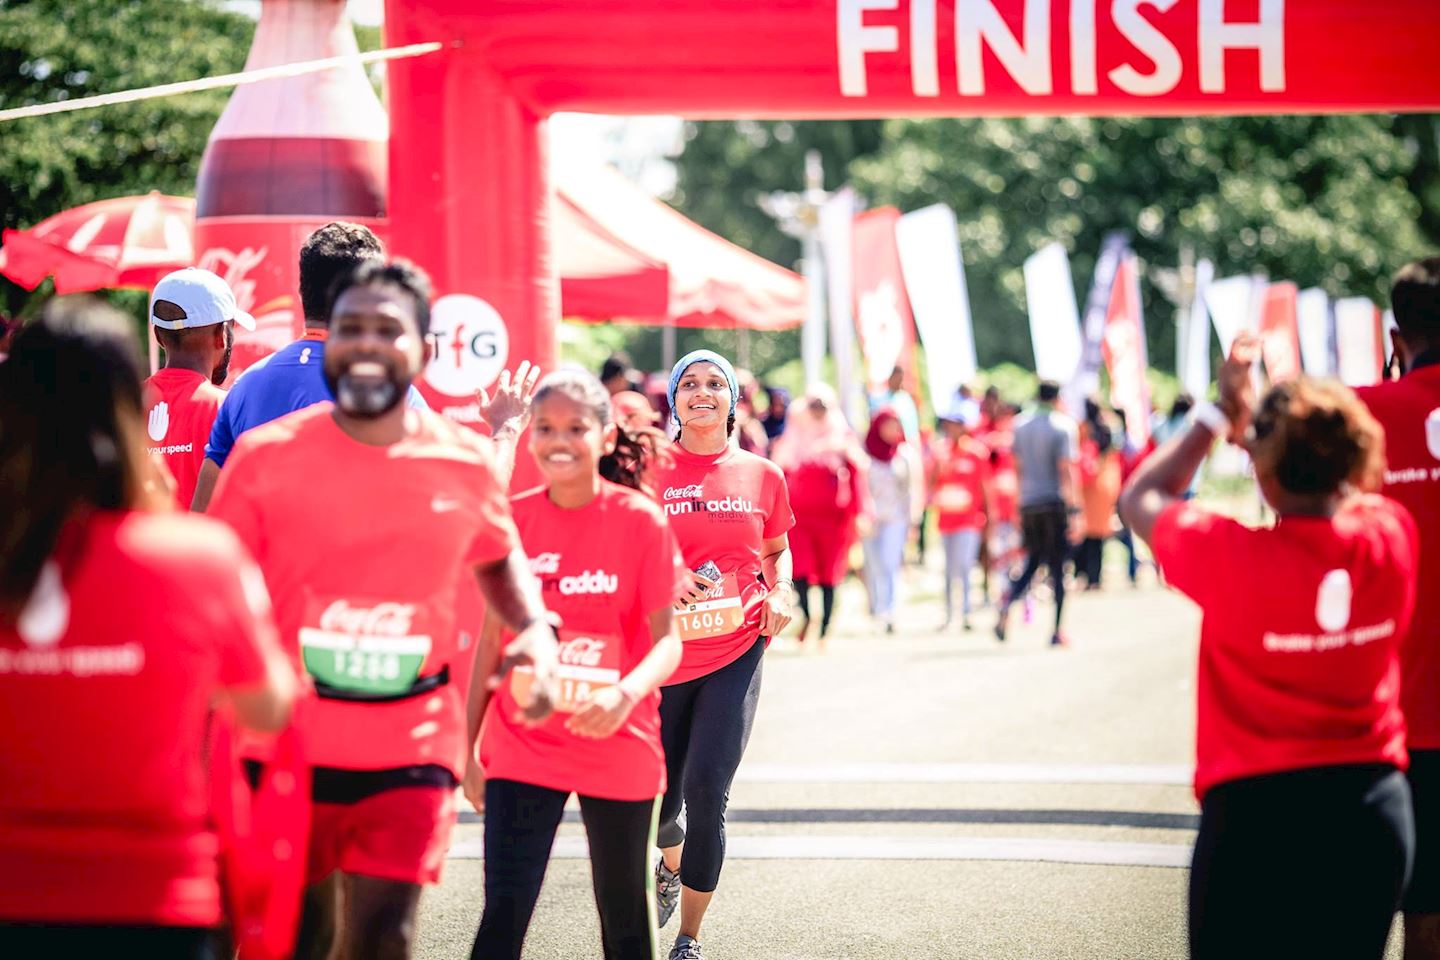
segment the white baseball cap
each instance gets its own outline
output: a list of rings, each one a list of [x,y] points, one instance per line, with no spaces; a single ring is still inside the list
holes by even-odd
[[[157,327],[173,330],[200,328],[233,320],[247,331],[254,331],[257,325],[252,315],[238,308],[233,292],[225,281],[214,273],[198,268],[190,267],[172,272],[161,279],[152,292],[149,306],[150,322]],[[161,300],[176,304],[185,315],[179,320],[165,320],[155,316],[155,304]]]

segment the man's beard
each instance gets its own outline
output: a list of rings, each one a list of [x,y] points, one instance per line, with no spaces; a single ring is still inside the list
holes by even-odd
[[[211,377],[212,384],[219,386],[223,385],[228,376],[232,356],[234,341],[233,331],[227,327],[225,335],[225,348],[221,359],[212,372]]]
[[[351,377],[347,369],[335,376],[329,369],[325,369],[325,379],[339,409],[347,415],[362,419],[375,419],[394,409],[402,400],[410,384],[408,380],[402,380],[396,371],[387,369],[387,375],[382,379],[367,377]]]

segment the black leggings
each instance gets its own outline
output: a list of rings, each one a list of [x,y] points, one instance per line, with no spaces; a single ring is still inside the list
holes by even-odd
[[[27,924],[0,921],[0,957],[51,957],[55,958],[125,956],[152,958],[156,960],[214,960],[218,955],[216,951],[216,930],[207,928],[155,926]],[[13,882],[22,878],[8,878]]]
[[[1189,933],[1191,956],[1194,960],[1293,957],[1357,960],[1380,958],[1411,867],[1414,843],[1411,797],[1405,778],[1391,765],[1370,764],[1324,767],[1244,779],[1215,786],[1205,796],[1190,878]]]
[[[820,629],[820,637],[827,636],[833,612],[835,595],[835,586],[821,584],[822,614]],[[803,578],[795,578],[794,585],[796,589],[799,607],[806,620],[807,628],[811,618],[810,611],[810,582]]]
[[[1059,634],[1065,594],[1065,580],[1064,565],[1069,549],[1067,530],[1067,513],[1063,504],[1021,508],[1021,523],[1024,548],[1027,554],[1023,571],[1009,586],[1008,602],[1019,600],[1024,594],[1041,565],[1047,566],[1051,577],[1056,607],[1054,634]]]
[[[509,780],[493,779],[486,782],[485,841],[485,905],[470,960],[519,960],[549,860],[551,850],[569,793]],[[653,891],[649,859],[654,840],[656,801],[618,801],[582,796],[578,797],[589,844],[592,877],[606,960],[652,960],[656,949],[653,914]]]
[[[680,874],[683,886],[698,892],[713,892],[718,884],[725,851],[725,812],[730,789],[752,729],[760,692],[765,641],[761,637],[741,658],[710,674],[679,684],[663,687],[660,711],[662,740],[666,755],[668,788],[660,808],[659,846],[666,849],[684,842]],[[683,800],[686,818],[683,829],[678,822]]]

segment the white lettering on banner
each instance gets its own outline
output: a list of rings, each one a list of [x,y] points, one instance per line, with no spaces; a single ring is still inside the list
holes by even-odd
[[[615,594],[618,589],[618,575],[608,574],[604,570],[587,571],[577,575],[561,578],[558,584],[559,593],[566,596],[600,594]]]
[[[982,46],[986,44],[1020,87],[1031,95],[1047,95],[1053,92],[1050,65],[1050,0],[1024,0],[1023,46],[1016,38],[990,0],[956,0],[956,50],[960,95],[979,96],[985,93]]]
[[[185,444],[177,444],[162,446],[150,446],[149,453],[156,455],[167,455],[183,453],[189,453],[193,451],[193,443],[187,443]]]
[[[1162,13],[1173,7],[1177,0],[1117,0],[1113,10],[1113,17],[1117,28],[1135,47],[1139,52],[1154,63],[1154,70],[1148,74],[1142,74],[1129,62],[1108,72],[1111,81],[1123,91],[1135,96],[1161,96],[1169,93],[1178,86],[1183,72],[1183,65],[1179,52],[1171,41],[1140,14],[1139,7],[1144,4],[1154,7]]]
[[[899,31],[893,26],[863,26],[864,12],[871,10],[896,10],[900,0],[837,0],[837,42],[842,96],[863,97],[869,93],[864,57],[867,52],[895,53],[899,48]],[[935,47],[933,35],[928,46]]]
[[[321,614],[319,626],[322,631],[355,635],[402,637],[410,633],[416,605],[393,602],[383,602],[371,607],[353,607],[341,598],[331,603]]]
[[[936,31],[936,0],[911,0],[910,19],[912,89],[916,96],[934,97],[939,95],[938,45],[935,41]]]
[[[1072,93],[1079,95],[1093,95],[1098,93],[1095,26],[1095,0],[1072,0],[1069,24],[1071,43],[1071,77]]]
[[[455,406],[446,406],[440,411],[444,417],[452,421],[460,423],[479,423],[482,418],[477,402]]]
[[[987,93],[984,50],[988,47],[995,60],[1023,91],[1032,96],[1049,96],[1055,91],[1051,69],[1055,45],[1051,28],[1052,0],[1022,0],[1018,37],[992,0],[954,0],[955,56],[958,90],[961,96],[981,96]],[[1259,19],[1250,23],[1226,20],[1226,0],[1199,0],[1197,18],[1199,87],[1206,94],[1228,93],[1225,57],[1230,50],[1259,51],[1259,89],[1266,93],[1282,93],[1286,90],[1284,0],[1259,0]],[[1175,90],[1183,80],[1185,65],[1178,44],[1140,11],[1147,6],[1164,15],[1176,7],[1178,0],[1108,0],[1108,13],[1117,33],[1154,66],[1148,73],[1125,58],[1105,75],[1121,92],[1138,97],[1162,96]],[[843,97],[868,97],[867,54],[900,54],[899,28],[891,24],[866,24],[866,13],[900,11],[900,0],[838,0],[836,26],[840,89]],[[910,89],[915,97],[936,97],[940,94],[938,0],[908,0]],[[1097,0],[1070,0],[1068,15],[1071,91],[1076,96],[1098,95]]]
[[[1284,0],[1260,0],[1259,21],[1251,23],[1226,22],[1224,18],[1225,0],[1200,0],[1199,7],[1200,88],[1203,93],[1226,93],[1225,52],[1231,49],[1257,49],[1260,55],[1260,89],[1265,92],[1282,92],[1285,88],[1285,73]]]

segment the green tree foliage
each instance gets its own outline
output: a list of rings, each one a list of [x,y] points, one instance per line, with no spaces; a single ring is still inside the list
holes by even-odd
[[[238,71],[242,68],[254,30],[254,20],[199,0],[0,0],[0,110]],[[157,190],[168,194],[193,195],[197,171],[209,133],[229,97],[229,90],[219,90],[5,123],[0,130],[0,226],[25,228],[59,211],[91,201]],[[27,295],[1,279],[10,310],[15,310]]]
[[[1307,117],[1136,119],[1049,118],[890,121],[849,156],[848,177],[873,204],[893,204],[907,210],[942,201],[958,214],[981,364],[1032,363],[1021,266],[1026,257],[1054,239],[1068,247],[1082,305],[1102,237],[1108,230],[1127,230],[1143,260],[1152,267],[1174,267],[1183,245],[1215,260],[1220,275],[1253,271],[1342,294],[1363,295],[1385,302],[1388,275],[1401,264],[1440,245],[1440,153],[1432,117],[1333,116]],[[698,123],[679,162],[681,189],[674,200],[681,210],[725,236],[784,263],[796,247],[767,224],[753,199],[766,190],[798,187],[805,143],[825,143],[825,127],[854,128],[852,124],[764,124]],[[1147,276],[1144,289],[1153,365],[1174,368],[1174,311]],[[827,187],[844,180],[831,160]],[[729,188],[724,181],[732,172],[743,179]]]
[[[690,218],[727,239],[783,266],[796,268],[800,253],[799,241],[782,233],[760,206],[760,195],[775,191],[798,191],[804,188],[805,154],[812,149],[820,151],[829,188],[844,183],[850,163],[881,148],[882,121],[808,122],[694,122],[685,127],[686,149],[677,164],[677,188],[670,201]],[[799,358],[799,331],[770,334],[746,334],[736,331],[678,330],[677,355],[702,347],[717,350],[765,376]],[[661,366],[663,334],[658,328],[631,328],[626,334],[623,344],[637,364],[648,370]]]

